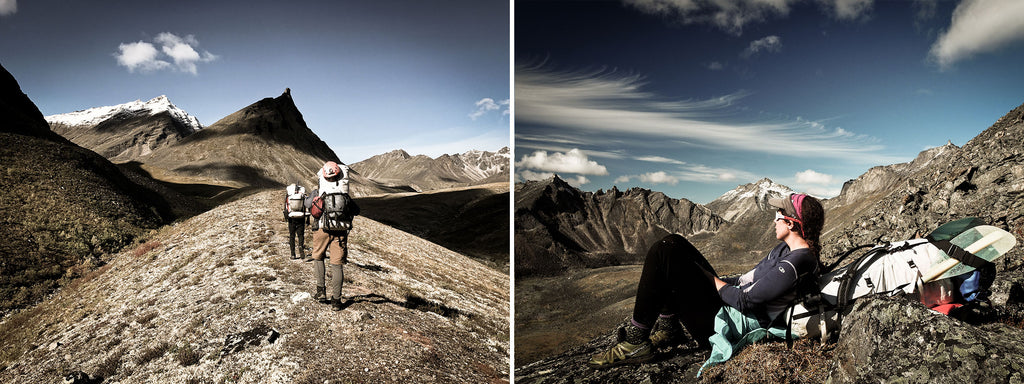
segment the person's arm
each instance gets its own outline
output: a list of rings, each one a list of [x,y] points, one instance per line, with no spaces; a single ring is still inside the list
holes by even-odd
[[[804,264],[805,258],[812,257],[808,252],[804,256],[802,250],[800,255],[791,255],[797,257],[786,257],[774,267],[765,269],[757,280],[750,284],[742,287],[715,283],[719,293],[724,303],[742,311],[759,307],[772,300],[784,294],[793,287],[799,275],[799,270],[796,264]]]

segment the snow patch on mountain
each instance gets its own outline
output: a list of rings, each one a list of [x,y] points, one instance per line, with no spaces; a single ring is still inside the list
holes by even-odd
[[[193,132],[201,130],[203,127],[197,118],[191,115],[172,104],[164,94],[145,102],[138,100],[113,106],[97,107],[68,113],[45,116],[46,121],[51,124],[58,123],[70,126],[94,126],[114,116],[124,113],[135,114],[148,112],[149,116],[163,112],[167,112],[174,118],[186,126],[191,128]]]

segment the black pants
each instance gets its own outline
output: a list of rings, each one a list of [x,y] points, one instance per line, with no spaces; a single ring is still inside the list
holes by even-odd
[[[699,251],[682,236],[673,234],[665,237],[650,247],[646,257],[638,286],[633,315],[633,320],[648,327],[652,327],[659,314],[674,314],[701,345],[707,345],[709,336],[713,334],[714,317],[723,304],[712,279],[703,269],[717,276],[712,267]]]
[[[304,241],[304,218],[288,218],[289,240],[291,255],[292,259],[296,257],[296,236],[298,240],[298,254],[303,257]]]

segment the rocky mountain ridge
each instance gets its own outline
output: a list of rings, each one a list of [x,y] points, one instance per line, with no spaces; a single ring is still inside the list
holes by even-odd
[[[509,148],[505,147],[495,152],[473,150],[453,155],[445,154],[433,159],[424,155],[411,156],[403,150],[396,150],[354,163],[351,167],[364,176],[385,185],[408,186],[419,192],[433,190],[508,181],[511,157]]]
[[[113,106],[92,108],[85,110],[62,114],[46,116],[46,120],[53,131],[81,146],[92,150],[115,163],[141,160],[156,150],[175,143],[181,139],[198,131],[203,128],[198,119],[173,105],[164,95],[145,102],[136,101]]]
[[[346,308],[338,313],[310,298],[313,285],[311,264],[288,259],[286,226],[276,208],[277,194],[269,191],[234,201],[159,231],[145,243],[112,256],[108,263],[39,305],[2,319],[0,333],[6,347],[0,355],[0,381],[7,383],[56,382],[75,372],[101,382],[229,382],[320,383],[336,377],[355,382],[500,382],[507,380],[509,365],[509,277],[468,258],[363,217],[357,217],[349,239],[349,263],[344,266]]]
[[[140,115],[144,114],[153,115],[166,112],[175,120],[188,128],[192,133],[204,128],[196,117],[177,107],[164,94],[144,102],[139,100],[112,106],[105,106],[65,113],[45,116],[46,121],[50,124],[60,124],[66,126],[83,128],[94,127],[114,118],[120,115]]]
[[[582,192],[555,176],[549,179],[516,184],[515,197],[515,251],[517,276],[544,275],[558,274],[570,267],[597,267],[638,262],[651,242],[671,233],[690,235],[717,231],[725,221],[707,208],[684,199],[672,199],[662,193],[638,188],[621,191],[613,187],[610,191]]]

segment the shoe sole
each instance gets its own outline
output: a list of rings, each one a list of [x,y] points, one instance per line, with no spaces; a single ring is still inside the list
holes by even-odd
[[[606,369],[626,365],[633,365],[646,363],[653,359],[655,355],[652,354],[642,357],[626,359],[611,363],[605,364],[594,364],[590,362],[586,363],[592,368],[597,369]]]
[[[654,356],[653,350],[652,352],[645,355],[641,357],[637,357],[627,358],[613,362],[609,362],[609,364],[593,364],[593,362],[587,361],[587,365],[594,369],[599,370],[603,370],[616,367],[625,366],[630,366],[644,364],[644,362],[650,361]]]

